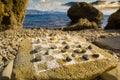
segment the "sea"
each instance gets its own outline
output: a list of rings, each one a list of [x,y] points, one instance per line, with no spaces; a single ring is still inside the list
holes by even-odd
[[[44,28],[48,28],[52,29],[57,28],[64,27],[68,26],[66,25],[69,24],[70,20],[71,21],[67,15],[66,13],[47,13],[49,12],[42,14],[28,14],[25,16],[24,23],[24,28],[41,28],[39,27]],[[105,26],[107,23],[107,21],[109,17],[109,15],[104,15],[104,19],[101,24],[103,26]]]

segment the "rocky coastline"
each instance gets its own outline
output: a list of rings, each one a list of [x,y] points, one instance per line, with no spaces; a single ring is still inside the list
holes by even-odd
[[[55,30],[41,29],[43,28],[39,29],[27,30],[9,30],[2,32],[0,32],[0,36],[1,34],[0,38],[1,42],[0,40],[0,52],[1,50],[0,55],[1,55],[0,58],[1,62],[0,60],[1,64],[0,65],[1,71],[2,71],[12,59],[13,61],[15,57],[18,53],[18,49],[19,51],[20,44],[23,40],[27,38],[29,39],[37,37],[50,36],[55,36],[59,34],[60,35],[64,35],[79,36],[84,38],[88,41],[93,43],[96,39],[102,38],[106,38],[120,36],[120,32],[118,29],[118,33],[116,30],[110,30],[106,31],[108,30],[104,31],[103,30],[101,31],[100,29],[100,31],[92,29],[88,30],[74,31],[69,31]],[[108,52],[116,53],[116,52],[109,50],[105,50]],[[120,55],[118,52],[117,56],[119,57]],[[104,47],[103,48],[104,50]]]
[[[101,20],[103,19],[103,15],[102,12],[101,12],[95,8],[90,4],[84,2],[78,3],[72,6],[71,7],[68,11],[68,15],[71,20],[71,24],[65,28],[64,29],[56,30],[51,30],[42,28],[36,29],[20,29],[22,24],[23,18],[25,14],[25,9],[27,2],[27,0],[25,0],[25,2],[20,1],[20,3],[25,3],[23,6],[24,8],[17,4],[18,2],[11,1],[11,4],[6,4],[8,3],[7,1],[3,2],[0,2],[0,4],[9,6],[12,4],[14,4],[23,11],[20,11],[22,13],[23,12],[23,14],[19,15],[20,13],[16,13],[13,11],[11,11],[11,14],[9,14],[9,10],[12,8],[8,9],[7,17],[5,14],[4,9],[1,10],[2,14],[0,14],[0,24],[1,22],[0,29],[0,73],[8,66],[11,61],[14,66],[13,68],[20,67],[17,65],[22,65],[19,63],[17,63],[13,64],[13,60],[20,62],[19,59],[19,57],[23,66],[24,65],[25,67],[25,63],[22,63],[22,60],[21,55],[24,57],[28,56],[29,58],[24,59],[27,60],[32,57],[31,56],[30,54],[27,55],[26,53],[30,53],[27,51],[32,48],[31,47],[31,46],[26,44],[33,40],[34,39],[38,38],[40,39],[45,38],[42,41],[36,41],[39,43],[43,42],[46,44],[48,44],[44,42],[49,39],[46,38],[44,37],[48,36],[49,37],[56,37],[55,39],[51,39],[53,42],[63,38],[68,39],[68,42],[71,41],[72,37],[75,38],[75,36],[78,40],[77,41],[83,41],[80,39],[85,39],[86,43],[90,43],[90,44],[99,46],[99,48],[94,47],[96,48],[94,49],[98,49],[99,53],[106,59],[102,61],[102,59],[95,61],[95,64],[96,66],[95,69],[99,69],[97,68],[96,67],[99,67],[98,64],[101,63],[100,66],[105,66],[107,66],[102,69],[103,71],[98,70],[98,73],[92,73],[92,74],[89,78],[85,77],[83,78],[84,80],[91,79],[95,78],[95,80],[105,80],[98,77],[108,70],[112,70],[110,69],[113,68],[117,67],[117,63],[118,63],[117,59],[120,59],[120,53],[119,51],[117,52],[113,50],[105,48],[105,47],[97,45],[96,42],[96,40],[103,39],[108,39],[114,37],[119,37],[120,35],[120,30],[116,30],[116,29],[120,29],[119,26],[120,25],[119,20],[120,9],[116,12],[111,15],[108,21],[108,23],[106,27],[105,26],[105,30],[101,28],[100,27]],[[19,76],[23,76],[21,77],[24,78],[27,76],[23,75],[18,75],[19,73],[19,71],[15,70],[13,70],[12,76],[13,80],[15,77],[19,78]],[[46,79],[49,79],[51,77],[48,70],[48,73],[45,73],[50,77],[46,77],[46,75],[40,74],[40,76],[44,75]],[[86,56],[81,57],[84,63],[84,60],[88,60],[88,54],[86,58]],[[81,77],[74,75],[76,76],[70,75],[74,78],[77,79],[77,77],[82,79]],[[66,61],[70,62],[72,60],[68,57],[67,56]],[[5,22],[7,18],[10,18],[8,21],[9,24],[5,23]],[[58,78],[59,80],[62,77],[66,79],[70,78],[68,77],[66,78],[64,77],[60,74],[61,77]],[[88,49],[88,47],[83,50],[83,53],[86,53],[86,49]],[[65,66],[66,69],[70,69],[71,67],[69,66]],[[42,77],[37,76],[37,80],[41,79]],[[72,66],[73,69],[77,70],[75,66],[74,68],[75,65]],[[39,56],[37,59],[37,61],[41,60]],[[54,70],[50,72],[53,72],[52,77],[54,73],[54,71],[59,72],[55,70]],[[71,75],[70,74],[68,71],[68,73],[64,72],[67,73],[64,75],[68,76],[67,74]],[[93,47],[89,46],[89,49],[92,50],[92,48]],[[99,55],[94,55],[94,57],[99,57]],[[112,62],[111,61],[109,58],[113,59],[114,62]],[[94,64],[94,62],[90,63],[88,62],[89,66],[90,64]],[[65,47],[67,49],[72,46],[69,46]],[[18,15],[18,18],[12,18],[10,17],[17,17]],[[109,66],[107,65],[110,61],[111,63],[110,62]],[[93,70],[94,68],[91,68],[90,71],[91,73],[91,69]],[[15,16],[9,16],[11,15],[17,15]],[[56,47],[52,47],[53,50]],[[78,51],[76,53],[82,53]],[[87,64],[83,64],[84,67]],[[86,71],[83,71],[83,73],[86,73]],[[25,51],[25,55],[23,55],[23,54]],[[0,5],[0,7],[4,7],[2,6]],[[36,61],[36,59],[32,61]],[[31,66],[30,60],[29,62],[27,62],[30,63]],[[26,65],[30,65],[28,64],[26,63]],[[77,66],[81,66],[83,65],[79,65]],[[64,66],[62,69],[64,70]],[[29,77],[33,77],[33,74],[32,76]],[[27,39],[28,41],[28,42],[26,41]],[[78,42],[76,42],[77,45]],[[63,53],[65,52],[63,51],[62,51]],[[45,54],[48,55],[48,53]],[[11,75],[8,76],[11,77]],[[104,76],[105,75],[101,76],[104,77]],[[90,14],[93,13],[92,15]],[[112,23],[115,22],[117,23]],[[17,55],[17,60],[16,58]],[[21,70],[22,71],[24,68]],[[96,75],[95,77],[93,76]],[[57,79],[57,77],[55,78],[56,79]],[[86,12],[87,10],[87,14]],[[16,76],[15,74],[16,72]],[[88,72],[87,75],[88,76]]]

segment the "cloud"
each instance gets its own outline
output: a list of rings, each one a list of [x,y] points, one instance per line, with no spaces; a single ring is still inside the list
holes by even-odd
[[[35,5],[34,6],[35,9],[40,9],[41,7],[41,5],[39,4],[37,4]]]
[[[29,4],[32,4],[33,2],[33,0],[29,0]]]
[[[72,0],[29,0],[28,10],[29,9],[33,9],[45,11],[62,11],[63,12],[64,11],[65,13],[70,6],[65,6],[61,5],[72,1],[74,1]],[[74,0],[76,2],[79,1],[84,1],[89,2],[96,1],[94,0]],[[108,1],[113,1],[111,0],[110,0]],[[114,0],[114,1],[115,1],[116,0]]]
[[[41,0],[41,2],[50,2],[50,0]]]
[[[50,0],[52,1],[48,0],[39,0],[33,1],[35,0],[29,0],[28,10],[29,9],[34,9],[44,11],[60,11],[64,10],[64,12],[66,8],[62,6],[63,2],[58,1],[54,1]]]

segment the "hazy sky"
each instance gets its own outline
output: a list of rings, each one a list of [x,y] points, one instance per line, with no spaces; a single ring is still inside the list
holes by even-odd
[[[78,2],[82,1],[87,2],[92,2],[97,0],[29,0],[28,9],[34,9],[46,11],[62,11],[62,12],[67,10],[69,7],[61,5],[64,4],[72,1],[73,2]],[[119,1],[117,0],[103,0],[106,1]]]

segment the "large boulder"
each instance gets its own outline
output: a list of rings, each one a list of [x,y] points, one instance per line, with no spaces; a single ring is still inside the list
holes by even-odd
[[[75,22],[75,23],[79,21],[79,19],[84,18],[82,19],[86,18],[91,22],[96,22],[94,23],[100,24],[102,19],[103,19],[103,13],[98,10],[90,4],[85,2],[80,2],[78,3],[74,4],[76,5],[71,6],[71,7],[68,11],[67,13],[69,18],[73,21],[71,22]]]
[[[108,20],[108,24],[106,25],[105,29],[120,29],[120,9],[118,10],[110,16]]]
[[[27,5],[28,0],[0,0],[0,31],[1,31],[9,29],[18,29],[22,28],[22,25],[25,14],[25,12]]]
[[[101,49],[92,44],[88,42],[84,39],[78,36],[62,35],[63,36],[58,35],[54,36],[46,36],[38,38],[34,38],[33,37],[32,42],[30,40],[26,39],[22,41],[20,46],[18,55],[16,57],[14,64],[12,76],[12,80],[92,80],[98,76],[99,76],[105,72],[114,68],[117,66],[118,62],[117,58]]]
[[[119,54],[120,50],[120,43],[119,45],[120,41],[120,36],[116,36],[118,37],[113,37],[105,38],[101,38],[97,39],[94,43],[100,47],[101,47],[111,50],[115,52],[118,52]]]

